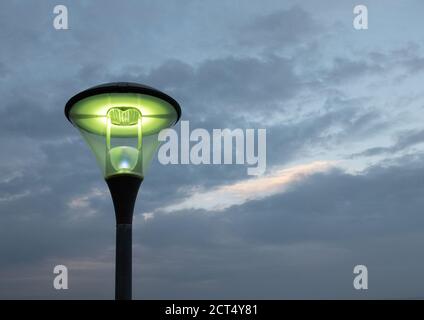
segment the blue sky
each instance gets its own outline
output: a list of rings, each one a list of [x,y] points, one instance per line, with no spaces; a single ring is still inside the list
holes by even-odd
[[[0,298],[86,298],[113,299],[114,261],[114,216],[109,193],[89,149],[63,115],[64,103],[76,92],[104,82],[131,81],[147,84],[169,93],[181,104],[184,120],[190,120],[190,128],[267,128],[267,172],[259,178],[246,175],[246,166],[226,165],[162,165],[155,159],[141,189],[135,209],[134,240],[134,298],[150,298],[401,298],[422,297],[424,292],[423,215],[424,171],[423,158],[424,56],[421,15],[424,4],[419,1],[188,1],[124,1],[118,3],[111,1],[3,1],[0,5],[0,148]],[[354,265],[366,264],[369,271],[369,290],[358,292],[352,287]],[[69,291],[53,290],[53,267],[58,264],[69,266]],[[352,27],[354,5],[366,4],[369,11],[369,30],[358,31]],[[68,6],[69,30],[53,29],[53,7],[59,3]],[[145,214],[154,213],[153,218],[145,219]]]

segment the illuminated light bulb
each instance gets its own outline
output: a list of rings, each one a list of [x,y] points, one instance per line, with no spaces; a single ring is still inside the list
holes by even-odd
[[[136,167],[139,156],[139,150],[133,147],[125,146],[119,146],[113,148],[109,150],[109,154],[112,166],[117,172],[132,171]]]
[[[130,107],[114,107],[110,109],[109,108],[108,114],[111,120],[111,123],[115,125],[123,126],[127,126],[136,125],[141,115],[140,111],[138,109]]]

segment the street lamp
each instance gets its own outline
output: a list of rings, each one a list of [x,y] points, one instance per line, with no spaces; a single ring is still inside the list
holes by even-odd
[[[161,130],[175,125],[181,116],[181,110],[179,105],[173,98],[158,90],[141,84],[122,82],[124,83],[110,83],[92,87],[73,96],[67,103],[65,107],[65,114],[67,118],[80,132],[94,153],[110,191],[115,209],[116,223],[116,259],[115,282],[115,298],[119,300],[130,300],[132,296],[132,220],[134,206],[139,188],[151,161],[159,145],[158,135]]]

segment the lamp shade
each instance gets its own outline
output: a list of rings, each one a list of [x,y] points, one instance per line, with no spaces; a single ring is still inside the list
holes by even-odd
[[[172,98],[159,90],[144,85],[124,82],[126,83],[108,83],[88,89],[77,94],[68,101],[65,108],[65,114],[68,119],[80,132],[89,145],[95,155],[103,174],[106,179],[116,175],[129,174],[143,178],[159,145],[158,135],[161,130],[172,126],[180,119],[181,111],[179,104]]]

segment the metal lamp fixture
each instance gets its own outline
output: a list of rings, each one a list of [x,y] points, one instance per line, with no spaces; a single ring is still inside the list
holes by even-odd
[[[122,82],[124,83],[110,83],[92,87],[73,96],[67,103],[65,107],[65,114],[67,118],[80,132],[94,153],[110,191],[115,209],[116,223],[116,256],[115,299],[132,299],[132,220],[134,206],[139,188],[151,161],[159,145],[158,135],[161,130],[176,125],[181,115],[180,105],[172,98],[159,90],[141,84]]]

